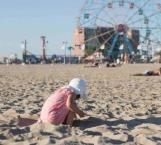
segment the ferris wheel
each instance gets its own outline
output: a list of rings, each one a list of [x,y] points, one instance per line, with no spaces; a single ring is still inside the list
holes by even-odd
[[[86,47],[97,46],[95,47],[105,49],[107,50],[107,54],[116,58],[120,53],[124,53],[133,54],[137,52],[137,48],[139,45],[143,45],[147,48],[147,52],[150,52],[150,49],[154,49],[161,46],[161,0],[86,0],[86,1],[81,10],[81,13],[79,17],[79,21],[78,26],[86,29],[85,34],[85,39],[84,44],[85,42]]]

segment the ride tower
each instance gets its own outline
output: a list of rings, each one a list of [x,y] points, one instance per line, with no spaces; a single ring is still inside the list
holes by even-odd
[[[133,46],[131,41],[130,40],[129,36],[127,34],[129,28],[126,25],[122,24],[118,24],[120,25],[116,25],[115,28],[115,33],[116,33],[113,38],[111,45],[111,46],[108,50],[107,52],[109,57],[111,57],[113,59],[117,59],[120,53],[121,56],[121,54],[123,55],[123,59],[126,59],[124,58],[129,56],[127,55],[132,55],[132,54],[135,50],[135,48]]]
[[[48,41],[46,41],[46,36],[41,36],[40,39],[41,37],[42,45],[42,54],[41,58],[42,62],[46,62],[46,43],[47,45]]]

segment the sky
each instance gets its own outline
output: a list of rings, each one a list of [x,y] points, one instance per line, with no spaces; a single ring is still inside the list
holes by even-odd
[[[28,44],[27,45],[27,49],[34,54],[41,55],[41,43],[40,36],[45,35],[48,41],[47,47],[47,51],[46,49],[48,55],[55,54],[62,54],[65,52],[61,49],[63,40],[68,42],[67,46],[68,45],[72,45],[73,33],[76,26],[76,17],[80,15],[80,10],[85,0],[1,0],[0,9],[0,56],[7,56],[11,54],[17,53],[20,58],[22,54],[21,41],[27,40]]]

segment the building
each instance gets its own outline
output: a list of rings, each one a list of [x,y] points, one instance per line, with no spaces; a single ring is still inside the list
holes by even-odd
[[[73,54],[74,56],[81,57],[85,57],[83,56],[88,55],[86,53],[90,54],[96,50],[99,45],[99,42],[96,36],[96,29],[94,28],[76,28],[74,32],[73,49],[74,47]]]
[[[113,39],[115,35],[115,28],[109,27],[98,27],[94,28],[90,27],[86,27],[82,28],[83,27],[79,27],[74,30],[73,46],[74,50],[73,51],[73,55],[78,57],[82,57],[87,56],[91,54],[101,47],[103,45],[105,45],[105,48],[109,49],[111,47]],[[129,30],[127,33],[128,37],[130,40],[134,49],[137,49],[137,47],[139,44],[139,30]]]

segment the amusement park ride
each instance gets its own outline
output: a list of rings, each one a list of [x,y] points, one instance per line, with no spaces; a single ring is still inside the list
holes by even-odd
[[[161,47],[161,0],[87,0],[81,10],[80,16],[78,18],[78,22],[76,30],[74,36],[74,53],[78,56],[84,55],[88,55],[87,53],[89,49],[93,49],[93,51],[102,48],[104,49],[105,55],[110,57],[114,59],[125,55],[132,56],[138,54],[140,50],[138,48],[145,51],[145,55],[151,58],[155,50]],[[82,46],[85,48],[82,50]]]
[[[21,46],[23,50],[23,62],[26,63],[36,63],[40,62],[45,63],[47,59],[46,56],[46,51],[45,53],[46,47],[46,43],[47,45],[48,41],[46,41],[46,37],[45,36],[41,36],[40,38],[42,43],[42,55],[40,56],[35,55],[28,51],[27,48],[27,41],[26,40],[21,42]]]
[[[71,53],[73,49],[73,47],[69,46],[68,47],[66,46],[67,42],[65,41],[63,41],[63,45],[65,53],[64,55],[55,55],[57,54],[47,55],[46,53],[46,49],[48,41],[46,40],[46,36],[42,36],[40,37],[41,41],[41,46],[42,54],[40,55],[36,55],[32,53],[29,50],[28,52],[27,45],[27,40],[22,41],[21,44],[21,49],[23,49],[22,58],[23,56],[23,63],[28,64],[35,64],[39,63],[43,64],[50,63],[65,63],[63,64],[69,63],[73,63],[77,62],[77,57],[73,57],[71,54]],[[68,55],[67,56],[67,52],[68,50],[70,54]]]

